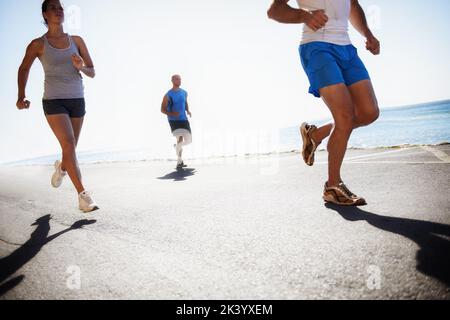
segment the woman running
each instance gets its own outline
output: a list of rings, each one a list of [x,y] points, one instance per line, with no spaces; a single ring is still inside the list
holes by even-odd
[[[27,47],[25,56],[18,72],[18,95],[17,108],[21,110],[30,108],[30,102],[26,98],[25,91],[30,68],[37,57],[41,62],[45,73],[43,104],[44,112],[49,125],[61,145],[62,151],[62,161],[55,161],[55,171],[51,179],[52,186],[58,188],[61,184],[64,177],[68,174],[78,193],[79,209],[86,213],[99,209],[89,192],[84,189],[76,155],[76,148],[79,138],[85,114],[84,88],[81,73],[94,79],[95,70],[86,45],[81,37],[68,35],[63,31],[64,10],[59,0],[45,0],[42,4],[42,12],[48,31],[41,37],[33,40]]]

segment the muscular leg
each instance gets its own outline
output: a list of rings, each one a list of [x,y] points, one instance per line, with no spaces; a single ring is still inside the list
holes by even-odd
[[[328,143],[329,160],[328,167],[329,175],[328,186],[337,186],[341,180],[340,171],[347,147],[348,141],[352,132],[354,124],[354,114],[352,98],[348,89],[343,83],[322,88],[320,92],[323,100],[331,111],[335,124]]]
[[[78,193],[84,192],[84,187],[81,180],[81,176],[77,161],[75,149],[76,149],[76,142],[75,133],[72,124],[71,120],[68,115],[64,114],[59,114],[57,115],[47,115],[46,117],[49,124],[51,128],[58,140],[61,146],[63,155],[63,162],[66,170]]]
[[[352,99],[354,108],[355,122],[353,128],[354,129],[369,125],[377,120],[380,113],[377,100],[375,94],[372,84],[370,80],[363,80],[347,87]],[[320,144],[324,139],[330,135],[333,128],[334,123],[330,123],[318,128],[312,133],[312,137],[316,143]]]
[[[355,119],[354,129],[361,127],[369,125],[374,122],[378,119],[380,113],[377,100],[372,84],[370,80],[363,80],[352,85],[348,87],[349,91],[351,95],[354,106]]]
[[[312,132],[312,138],[317,144],[318,145],[327,137],[330,135],[333,129],[334,123],[332,122],[333,123],[329,123],[323,126],[318,128]]]

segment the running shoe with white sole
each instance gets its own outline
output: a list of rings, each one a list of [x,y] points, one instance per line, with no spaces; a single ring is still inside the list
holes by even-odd
[[[302,138],[303,143],[302,152],[303,159],[308,166],[313,166],[314,162],[314,155],[318,145],[312,138],[311,135],[316,129],[317,131],[317,127],[313,125],[309,125],[308,123],[303,123],[300,128],[300,131]]]
[[[346,185],[341,181],[338,186],[330,187],[329,188],[328,183],[325,183],[323,199],[327,202],[332,203],[339,205],[346,206],[361,206],[367,204],[365,199],[357,196],[348,189]]]
[[[86,213],[94,211],[99,209],[98,205],[95,202],[92,197],[92,195],[90,192],[84,191],[83,192],[79,194],[79,209]]]
[[[57,160],[54,165],[55,169],[55,171],[52,176],[51,181],[52,186],[55,188],[57,188],[61,186],[63,179],[66,175],[67,173],[62,170],[61,167],[61,161]]]

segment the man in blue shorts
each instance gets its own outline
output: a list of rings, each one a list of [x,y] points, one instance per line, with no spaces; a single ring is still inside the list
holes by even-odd
[[[167,116],[173,136],[178,140],[175,146],[178,160],[177,163],[177,169],[181,169],[186,166],[182,159],[183,147],[192,143],[192,135],[190,125],[187,116],[192,117],[187,99],[188,95],[186,91],[180,88],[181,84],[181,79],[180,75],[173,75],[172,80],[173,88],[167,92],[168,93],[164,96],[161,108],[161,112]]]
[[[340,171],[347,147],[348,141],[354,129],[368,125],[376,121],[380,115],[377,101],[369,75],[363,63],[358,56],[357,50],[351,43],[348,32],[348,21],[367,39],[365,48],[375,55],[380,54],[380,44],[368,27],[364,12],[357,0],[297,0],[299,10],[288,5],[289,0],[274,0],[268,12],[268,17],[282,23],[291,23],[304,24],[303,35],[299,50],[302,64],[310,83],[309,93],[323,100],[330,110],[334,121],[329,124],[319,127],[305,123],[301,125],[300,130],[303,142],[302,155],[306,164],[310,166],[314,165],[314,153],[317,148],[326,137],[330,136],[327,148],[329,153],[328,162],[328,180],[325,184],[323,199],[327,202],[349,206],[366,205],[365,199],[352,193],[342,181]]]

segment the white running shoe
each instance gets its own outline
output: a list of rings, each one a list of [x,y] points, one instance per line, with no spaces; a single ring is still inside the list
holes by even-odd
[[[83,191],[83,192],[79,194],[79,209],[86,213],[94,211],[99,209],[98,205],[95,202],[92,197],[91,193],[86,191]]]
[[[57,188],[61,186],[63,179],[67,174],[67,173],[62,170],[61,167],[61,161],[57,160],[54,165],[55,169],[55,171],[52,176],[51,183],[54,188]]]

